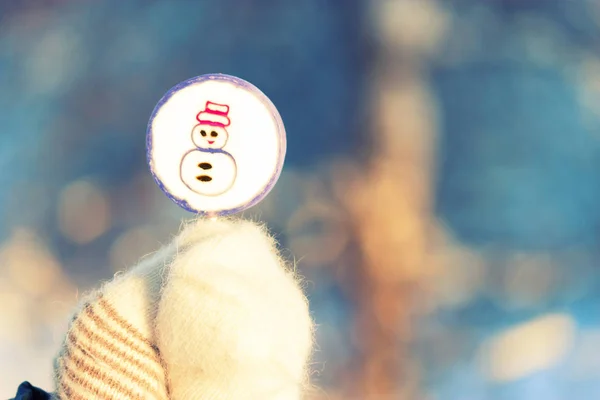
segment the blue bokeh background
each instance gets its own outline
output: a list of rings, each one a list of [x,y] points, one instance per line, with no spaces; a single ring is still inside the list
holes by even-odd
[[[419,394],[431,399],[592,399],[600,393],[600,319],[599,223],[600,177],[600,7],[593,0],[561,1],[503,0],[477,1],[345,0],[268,1],[264,0],[83,2],[65,1],[0,2],[0,244],[0,327],[0,371],[17,363],[0,381],[0,396],[11,396],[20,380],[50,385],[51,356],[59,342],[66,313],[76,291],[88,290],[167,240],[190,215],[171,203],[155,186],[146,167],[144,140],[146,125],[155,104],[169,88],[190,77],[218,72],[239,76],[260,88],[276,104],[287,128],[288,148],[285,170],[275,192],[252,215],[265,220],[280,240],[300,260],[298,266],[311,283],[307,288],[315,320],[319,323],[316,383],[333,398],[362,398],[350,382],[360,378],[360,363],[369,358],[355,334],[361,299],[341,270],[361,270],[360,222],[352,212],[342,213],[334,232],[325,234],[333,212],[345,208],[331,182],[332,169],[363,176],[384,154],[373,144],[386,137],[375,122],[376,85],[397,73],[427,88],[433,113],[418,117],[436,122],[431,145],[431,194],[426,223],[443,232],[444,245],[428,237],[428,253],[440,254],[441,264],[423,263],[432,276],[413,285],[427,307],[411,320],[413,333],[408,341],[412,358],[398,362],[421,372],[412,378]],[[567,325],[546,325],[523,335],[524,348],[494,341],[506,333],[549,315],[559,316]],[[344,244],[333,257],[325,250],[304,262],[302,258],[324,237]],[[28,284],[53,265],[52,285]],[[40,269],[20,267],[32,260],[18,251],[25,242]],[[384,2],[393,5],[385,18],[375,12]],[[427,47],[418,39],[432,36],[437,45]],[[39,307],[64,301],[65,309]],[[538,354],[523,351],[545,342]],[[359,194],[348,189],[340,196],[352,199]],[[394,206],[382,210],[394,218]],[[379,33],[385,24],[392,37]],[[407,142],[423,140],[417,134]]]

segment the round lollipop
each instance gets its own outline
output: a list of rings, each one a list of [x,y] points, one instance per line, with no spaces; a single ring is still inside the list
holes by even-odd
[[[155,107],[149,122],[147,132],[147,156],[150,169],[156,181],[165,194],[180,206],[189,211],[211,216],[232,214],[248,208],[262,200],[272,188],[280,175],[286,151],[285,129],[278,111],[268,98],[255,86],[239,78],[222,74],[212,74],[192,78],[177,85],[167,92]]]

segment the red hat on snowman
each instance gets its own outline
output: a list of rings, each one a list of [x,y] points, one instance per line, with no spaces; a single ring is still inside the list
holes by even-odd
[[[212,102],[211,101],[207,101],[205,106],[205,110],[199,112],[196,117],[200,124],[205,124],[214,126],[227,127],[230,123],[230,119],[228,118],[229,106]]]

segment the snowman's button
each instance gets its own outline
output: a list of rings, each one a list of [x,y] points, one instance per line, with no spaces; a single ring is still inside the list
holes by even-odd
[[[244,210],[262,200],[273,187],[282,169],[286,147],[285,130],[277,110],[266,96],[250,83],[228,75],[217,74],[200,76],[184,82],[174,87],[160,100],[151,117],[147,134],[147,154],[151,171],[160,188],[179,205],[191,211],[213,215],[218,214],[225,215]]]

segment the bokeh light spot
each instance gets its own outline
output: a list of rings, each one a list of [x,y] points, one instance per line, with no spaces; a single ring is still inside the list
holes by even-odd
[[[64,188],[61,194],[58,207],[59,223],[61,231],[65,237],[78,244],[85,244],[90,242],[102,235],[109,228],[111,221],[111,215],[109,203],[107,197],[100,189],[89,182],[85,181],[77,181]]]
[[[508,381],[515,380],[554,366],[562,360],[572,345],[575,333],[575,324],[570,316],[563,314],[549,314],[514,327],[492,338],[482,349],[482,369],[486,371],[492,381]]]

